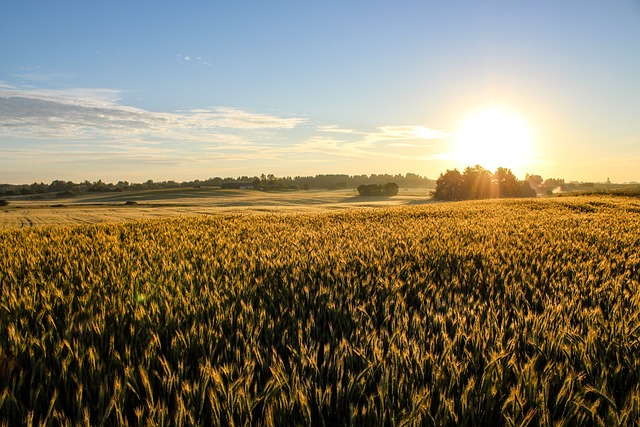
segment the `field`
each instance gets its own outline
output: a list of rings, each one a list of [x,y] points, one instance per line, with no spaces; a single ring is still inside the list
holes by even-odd
[[[226,213],[314,212],[319,211],[388,206],[421,204],[430,202],[428,189],[401,189],[396,197],[360,197],[355,190],[267,192],[252,190],[224,190],[212,187],[158,190],[138,191],[115,193],[86,193],[67,198],[59,198],[54,195],[34,195],[7,198],[9,206],[0,208],[0,228],[22,228],[36,226],[81,224],[136,220],[154,218],[188,217]]]
[[[640,202],[638,198],[586,197],[420,204],[339,210],[340,200],[326,203],[337,208],[298,213],[245,214],[205,211],[216,215],[187,216],[100,224],[0,229],[0,425],[379,425],[639,425],[640,416]],[[16,202],[5,216],[27,209]],[[127,209],[99,205],[96,209]],[[392,199],[365,203],[393,203]]]

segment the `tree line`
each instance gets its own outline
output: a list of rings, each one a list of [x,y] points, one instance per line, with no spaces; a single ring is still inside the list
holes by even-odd
[[[435,180],[412,173],[394,175],[388,174],[355,175],[339,174],[321,174],[313,176],[277,177],[272,174],[263,174],[259,176],[217,177],[200,180],[177,182],[172,180],[164,181],[157,181],[149,180],[139,183],[133,183],[126,181],[119,181],[115,183],[108,183],[101,180],[91,182],[87,180],[79,183],[62,180],[55,180],[50,183],[36,182],[29,184],[0,184],[0,196],[9,196],[54,193],[60,193],[73,194],[91,192],[115,192],[160,189],[195,187],[209,187],[250,188],[268,190],[342,189],[351,188],[355,189],[361,185],[381,185],[393,181],[401,188],[434,188]]]
[[[259,176],[217,177],[200,180],[177,182],[172,180],[164,181],[149,180],[139,183],[120,181],[116,183],[108,183],[101,180],[93,181],[86,180],[78,183],[72,181],[54,180],[50,183],[36,182],[29,184],[0,184],[0,196],[10,196],[55,193],[65,197],[75,194],[90,192],[114,192],[195,187],[250,188],[267,191],[324,189],[332,190],[343,189],[356,189],[360,186],[383,186],[387,183],[394,183],[400,188],[435,188],[434,197],[441,200],[457,200],[499,197],[528,197],[534,195],[531,189],[540,194],[552,194],[558,191],[594,190],[594,183],[565,183],[564,179],[556,178],[543,179],[540,175],[527,175],[524,181],[518,181],[509,168],[499,168],[494,174],[477,165],[466,169],[461,173],[456,169],[447,171],[436,180],[412,173],[391,175],[391,174],[352,175],[342,174],[320,174],[313,176],[277,177],[272,174],[263,174]],[[384,190],[363,189],[364,192],[376,193]]]
[[[450,201],[496,198],[523,197],[535,197],[537,193],[528,180],[521,181],[517,179],[510,169],[499,167],[493,174],[479,165],[468,167],[461,173],[456,169],[448,170],[437,179],[436,188],[433,194],[434,199]]]

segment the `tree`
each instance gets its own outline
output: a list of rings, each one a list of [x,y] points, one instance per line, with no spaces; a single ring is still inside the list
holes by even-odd
[[[496,193],[496,197],[516,197],[517,179],[510,169],[502,167],[499,167],[496,171],[493,176],[493,180],[495,188]]]
[[[456,200],[479,199],[494,197],[536,197],[536,191],[532,188],[528,181],[519,181],[509,168],[499,167],[493,175],[491,173],[479,165],[472,167],[467,167],[462,175],[458,170],[448,170],[437,179],[436,184],[436,189],[433,195],[434,199],[451,201]]]
[[[543,184],[545,189],[554,189],[558,187],[563,187],[565,183],[564,179],[556,178],[547,178],[549,179],[544,180],[544,184]]]
[[[390,196],[394,196],[398,194],[398,185],[394,182],[390,182],[384,185],[384,194]]]
[[[526,181],[530,184],[531,188],[535,189],[541,187],[543,182],[543,178],[539,175],[535,175],[529,174],[527,173],[525,178],[525,182]]]
[[[472,167],[467,167],[463,173],[464,195],[464,199],[483,199],[491,197],[491,173],[479,165]]]
[[[456,168],[452,170],[448,170],[437,179],[436,184],[436,188],[433,197],[438,200],[444,200],[451,201],[464,199],[464,181],[462,175]]]
[[[377,184],[362,184],[357,187],[358,193],[362,196],[393,196],[397,195],[398,191],[398,186],[395,182],[391,182],[383,185]]]
[[[49,184],[49,188],[48,191],[51,192],[62,192],[73,189],[74,184],[70,181],[66,182],[62,180],[54,180]]]
[[[525,180],[523,181],[519,181],[517,182],[516,193],[515,197],[536,197],[537,195],[537,191],[531,186],[530,181]]]
[[[328,190],[335,190],[346,189],[347,187],[347,182],[343,181],[342,182],[338,182],[328,187]]]

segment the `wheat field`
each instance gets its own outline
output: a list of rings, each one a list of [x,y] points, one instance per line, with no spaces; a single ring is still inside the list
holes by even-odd
[[[584,197],[537,200],[498,200],[305,213],[233,214],[0,230],[0,425],[440,425],[638,425],[640,418],[640,201],[636,198]]]
[[[222,214],[260,214],[313,212],[373,208],[431,203],[430,190],[422,188],[402,189],[398,195],[393,197],[359,197],[357,191],[353,189],[327,191],[322,190],[269,192],[253,190],[227,190],[206,187],[202,188],[187,188],[132,191],[116,193],[90,193],[78,194],[73,197],[60,198],[53,195],[20,196],[9,198],[9,206],[0,208],[0,228],[24,228],[57,225],[75,225],[134,221],[144,219],[157,219]]]

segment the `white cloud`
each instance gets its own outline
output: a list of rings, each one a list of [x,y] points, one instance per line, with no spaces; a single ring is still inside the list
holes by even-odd
[[[111,89],[97,88],[78,88],[56,89],[43,89],[21,88],[15,86],[0,82],[0,97],[11,98],[11,97],[33,99],[37,99],[76,105],[110,105],[120,100],[123,91]]]
[[[443,131],[422,126],[383,126],[378,128],[380,132],[369,133],[367,139],[371,141],[392,140],[404,140],[427,139],[435,139],[447,137],[449,134]]]
[[[209,60],[198,55],[188,55],[178,54],[177,57],[179,63],[184,64],[191,64],[198,65],[211,66],[212,62]]]
[[[55,90],[18,87],[0,81],[0,155],[15,170],[38,169],[47,165],[64,169],[72,167],[109,171],[111,166],[120,164],[135,165],[137,169],[161,165],[188,168],[191,163],[205,170],[207,164],[222,167],[229,162],[252,164],[294,162],[299,163],[371,160],[375,159],[406,160],[432,159],[438,155],[432,139],[448,137],[446,132],[422,126],[380,126],[370,131],[340,126],[314,123],[305,118],[259,113],[229,107],[199,108],[168,112],[156,112],[119,104],[125,92],[110,89],[78,88]]]
[[[307,119],[299,118],[284,118],[272,115],[253,113],[243,110],[225,107],[213,109],[195,109],[187,111],[182,114],[173,114],[171,117],[173,124],[178,125],[206,128],[219,127],[237,129],[291,129],[305,122]]]
[[[323,132],[339,133],[344,134],[361,134],[364,132],[357,131],[353,129],[343,128],[340,127],[336,125],[322,125],[317,128],[318,131]]]
[[[372,132],[366,132],[342,127],[335,125],[322,125],[317,127],[317,131],[343,134],[366,135],[366,140],[371,141],[378,141],[396,139],[436,139],[451,136],[448,132],[423,126],[384,126],[378,127],[376,131]]]
[[[341,128],[333,125],[319,126],[316,130],[325,133],[333,133],[337,135],[331,137],[316,135],[306,139],[292,148],[292,152],[320,154],[358,159],[364,159],[383,158],[412,160],[425,158],[432,159],[433,154],[425,153],[425,150],[431,151],[438,149],[430,142],[425,145],[425,141],[430,141],[437,138],[444,138],[448,136],[446,132],[421,126],[382,126],[371,132],[367,132]]]
[[[348,155],[352,154],[349,145],[338,139],[330,137],[317,136],[313,136],[300,143],[296,144],[288,150],[291,152],[304,153],[338,154],[336,155]]]
[[[20,90],[4,84],[0,87],[0,134],[8,136],[39,138],[129,138],[136,136],[148,139],[156,138],[178,140],[206,140],[210,135],[212,129],[224,128],[238,130],[275,129],[291,129],[305,122],[305,118],[285,117],[256,113],[227,107],[162,113],[116,104],[123,92],[109,89],[86,89],[80,88],[60,90]]]

